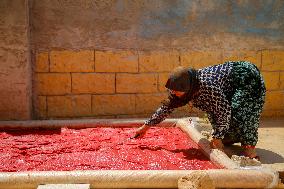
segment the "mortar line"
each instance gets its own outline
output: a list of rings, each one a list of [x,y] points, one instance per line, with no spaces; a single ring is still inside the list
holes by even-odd
[[[46,118],[50,117],[49,116],[48,111],[48,96],[46,94]]]
[[[91,113],[93,116],[93,95],[91,93]]]
[[[135,98],[134,101],[135,105],[134,103],[134,114],[138,113],[137,112],[137,93],[135,93],[134,98]]]
[[[114,94],[117,94],[117,73],[115,73],[115,77],[114,86],[115,87]]]
[[[260,65],[260,69],[262,72],[262,66],[263,56],[262,58],[263,54],[263,50],[260,50],[260,62],[261,60]]]
[[[71,84],[71,95],[73,92],[73,84],[72,73],[70,71]]]
[[[84,74],[116,74],[114,73],[121,74],[131,74],[135,75],[144,74],[150,74],[165,73],[169,73],[169,71],[155,72],[138,72],[140,73],[136,72],[77,72],[71,71],[73,72],[37,72],[40,73],[51,73],[49,74],[57,73],[62,74],[66,73],[70,73],[79,74],[77,73]]]
[[[94,48],[94,67],[93,72],[97,71],[96,70],[96,65],[95,67],[96,61],[96,55],[95,57],[96,52],[95,54],[96,50]]]
[[[139,50],[137,50],[138,62],[138,73],[140,73],[140,59]]]
[[[157,87],[157,91],[160,92],[160,81],[159,83],[160,79],[159,81],[160,77],[160,74],[158,74],[157,79],[157,84],[158,82]]]
[[[282,90],[280,89],[281,83],[281,79],[280,75],[281,75],[279,71],[278,74],[279,72],[278,77],[278,87],[277,85],[278,89]]]
[[[182,66],[181,59],[181,53],[182,52],[178,51],[179,57],[178,55],[179,66]]]
[[[36,82],[36,78],[39,74],[39,72],[36,72],[35,65],[36,60],[36,56],[34,50],[30,50],[31,56],[30,60],[31,62],[31,96],[32,94],[31,101],[31,114],[32,118],[36,118],[40,117],[38,116],[39,112],[35,110],[38,108],[38,86],[37,88],[35,84]]]
[[[50,51],[48,51],[48,72],[51,72],[50,69],[51,66],[49,65],[51,64],[50,61]]]
[[[156,75],[156,88],[159,93],[159,80],[158,82],[159,77],[159,73],[154,74]]]

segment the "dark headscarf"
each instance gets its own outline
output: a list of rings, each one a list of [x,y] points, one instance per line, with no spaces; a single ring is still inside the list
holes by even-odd
[[[184,92],[186,93],[186,97],[190,99],[192,99],[193,94],[195,93],[198,87],[197,71],[195,69],[189,68],[179,67],[175,69],[170,75],[165,86],[167,88],[171,90],[179,91]]]

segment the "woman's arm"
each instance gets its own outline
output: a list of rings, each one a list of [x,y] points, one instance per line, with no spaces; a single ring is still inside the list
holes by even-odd
[[[158,124],[167,118],[174,110],[174,109],[185,105],[188,103],[188,98],[187,100],[186,95],[183,97],[178,97],[171,93],[170,93],[167,99],[162,102],[162,104],[150,118],[150,119],[145,122],[145,125],[153,126]]]
[[[167,100],[163,101],[161,106],[157,109],[147,121],[146,120],[143,126],[142,126],[137,130],[135,135],[134,138],[143,136],[150,127],[150,126],[154,126],[160,123],[164,120],[172,113],[174,109],[182,106],[187,104],[188,101],[184,98],[180,98],[170,94]]]
[[[156,125],[160,123],[164,120],[173,112],[174,108],[172,108],[166,105],[162,105],[162,106],[158,108],[154,114],[146,121],[145,122],[144,124],[150,126]]]

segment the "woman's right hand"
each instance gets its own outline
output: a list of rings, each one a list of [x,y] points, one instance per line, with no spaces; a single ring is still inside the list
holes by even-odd
[[[151,126],[146,125],[142,125],[144,126],[139,127],[136,131],[135,135],[132,137],[130,138],[139,138],[144,136],[146,132],[150,127]]]

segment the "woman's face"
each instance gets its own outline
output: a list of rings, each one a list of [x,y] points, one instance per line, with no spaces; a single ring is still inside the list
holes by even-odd
[[[169,90],[170,92],[171,93],[178,97],[182,97],[185,93],[186,92],[177,91],[173,90]]]

